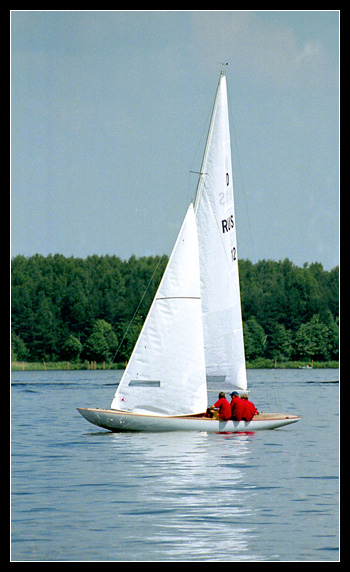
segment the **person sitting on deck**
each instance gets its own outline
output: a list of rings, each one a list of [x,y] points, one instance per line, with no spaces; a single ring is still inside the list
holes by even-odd
[[[230,394],[231,398],[230,406],[231,410],[231,419],[235,421],[241,421],[243,417],[243,403],[239,396],[238,392],[234,391]]]
[[[218,396],[219,398],[217,402],[212,406],[209,408],[211,412],[215,412],[213,411],[218,410],[218,418],[221,420],[226,421],[230,419],[231,415],[231,410],[230,405],[225,396],[225,393],[221,391]]]
[[[248,400],[248,396],[244,394],[240,396],[243,403],[243,410],[242,419],[246,421],[251,421],[255,415],[259,414],[255,406],[252,402]]]

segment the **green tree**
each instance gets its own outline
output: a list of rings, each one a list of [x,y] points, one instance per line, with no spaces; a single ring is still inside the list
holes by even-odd
[[[49,361],[53,361],[57,358],[58,354],[59,332],[58,323],[55,316],[55,309],[49,297],[46,297],[42,291],[38,297],[38,303],[36,311],[36,321],[33,327],[32,336],[32,354],[35,359]]]
[[[108,361],[113,358],[117,348],[117,338],[112,329],[112,326],[104,320],[98,319],[93,326],[92,332],[85,345],[85,352],[88,359],[100,362],[103,361]]]
[[[13,258],[11,266],[11,323],[13,333],[24,343],[23,347],[16,337],[13,347],[17,356],[26,355],[28,360],[54,360],[67,359],[67,340],[72,336],[80,341],[83,347],[82,356],[87,356],[87,340],[91,337],[94,324],[99,320],[104,320],[121,341],[126,333],[119,355],[120,361],[128,359],[167,263],[167,256],[143,257],[138,259],[134,256],[124,262],[116,256],[90,256],[85,259],[71,257],[67,258],[59,254],[44,256],[37,254],[30,257],[20,255]],[[282,261],[262,260],[254,264],[247,260],[239,260],[242,314],[246,336],[246,351],[248,360],[254,356],[280,359],[294,357],[308,358],[311,350],[303,347],[303,339],[313,344],[312,350],[321,360],[338,358],[339,284],[339,266],[327,272],[320,263],[305,264],[301,269],[287,259]],[[318,328],[321,332],[322,344],[319,333],[311,336],[310,323],[315,315],[319,315]],[[76,348],[69,348],[75,356],[80,348],[76,343]]]
[[[330,358],[329,346],[329,328],[321,322],[319,314],[312,316],[311,322],[301,325],[295,336],[296,348],[298,357],[303,358],[319,360],[326,360]]]
[[[264,330],[253,315],[243,324],[244,331],[244,335],[245,353],[247,360],[253,360],[259,357],[262,357],[264,353],[264,348],[266,341],[266,336]]]
[[[120,358],[125,359],[123,360],[128,360],[132,352],[142,328],[143,324],[143,320],[142,316],[137,316],[130,325],[126,334],[120,354]]]
[[[328,349],[330,356],[331,360],[339,360],[339,326],[337,322],[334,318],[330,310],[327,309],[323,318],[322,321],[328,329]]]
[[[29,353],[23,340],[13,332],[11,334],[11,361],[18,361],[16,360],[24,361],[28,359]]]
[[[270,357],[279,361],[288,360],[291,356],[293,348],[292,336],[291,331],[287,330],[286,329],[283,324],[276,324],[273,328],[271,334],[268,338],[268,352]]]
[[[64,345],[63,350],[63,357],[69,361],[78,361],[83,348],[83,347],[79,339],[71,334],[70,334]]]

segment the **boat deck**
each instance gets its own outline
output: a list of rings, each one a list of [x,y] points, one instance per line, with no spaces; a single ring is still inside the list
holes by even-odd
[[[261,413],[248,422],[244,421],[224,421],[217,419],[203,417],[204,414],[184,416],[162,416],[153,414],[139,413],[117,410],[111,410],[84,408],[78,408],[79,413],[87,420],[96,425],[112,431],[140,431],[151,432],[174,431],[194,431],[217,432],[234,432],[255,431],[265,429],[273,429],[297,422],[300,418],[299,416],[280,413]]]

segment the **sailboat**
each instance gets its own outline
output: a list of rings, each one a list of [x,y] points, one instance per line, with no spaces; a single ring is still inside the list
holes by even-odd
[[[296,422],[301,418],[297,415],[272,413],[255,415],[250,422],[209,418],[204,415],[208,404],[207,383],[228,391],[246,392],[247,386],[239,283],[229,123],[226,74],[222,71],[219,80],[194,202],[190,204],[151,307],[109,409],[77,408],[81,415],[91,423],[112,431],[181,431],[236,432],[272,429]]]

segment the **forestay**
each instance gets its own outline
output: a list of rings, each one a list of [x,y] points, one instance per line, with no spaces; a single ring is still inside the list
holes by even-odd
[[[228,384],[240,390],[245,390],[247,386],[240,300],[234,203],[227,93],[226,76],[222,73],[219,82],[196,195],[195,210],[198,231],[205,354],[207,376]]]
[[[201,300],[199,265],[198,242],[193,206],[190,205],[154,300],[135,347],[111,405],[112,409],[140,412],[150,412],[162,415],[183,415],[204,412],[207,406],[207,399]]]

